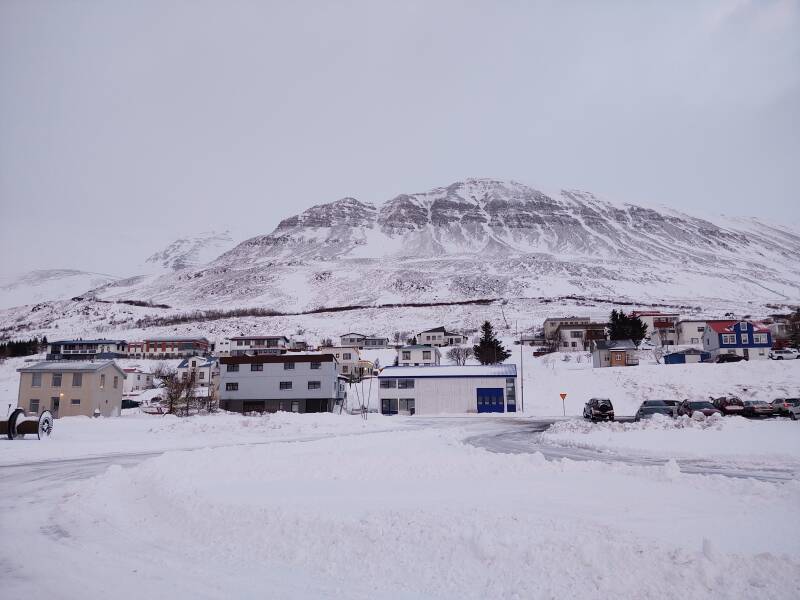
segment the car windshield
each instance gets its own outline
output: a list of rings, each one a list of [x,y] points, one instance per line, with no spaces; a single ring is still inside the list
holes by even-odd
[[[709,402],[702,401],[700,402],[690,402],[689,405],[691,408],[696,409],[710,408],[714,408],[713,404]]]
[[[747,401],[746,400],[745,405],[750,406],[755,406],[764,405],[767,403],[763,401]]]
[[[648,401],[644,401],[642,405],[642,406],[647,407],[667,406],[665,402],[660,400],[652,400]]]

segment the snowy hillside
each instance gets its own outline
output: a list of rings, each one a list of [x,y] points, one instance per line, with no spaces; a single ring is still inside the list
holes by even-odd
[[[176,271],[187,268],[196,268],[211,261],[222,253],[232,248],[236,243],[228,230],[221,232],[211,231],[203,232],[193,236],[184,237],[176,240],[161,250],[150,255],[145,262],[145,271],[149,271],[153,267],[165,271]]]
[[[49,269],[31,271],[23,274],[0,276],[0,309],[37,303],[52,300],[65,300],[84,293],[88,290],[115,281],[120,278],[111,275],[94,273],[71,269]]]
[[[644,301],[708,302],[741,298],[762,303],[800,300],[800,272],[795,265],[800,251],[800,231],[751,219],[720,218],[718,223],[670,210],[614,203],[584,192],[562,190],[550,195],[519,183],[482,179],[470,179],[423,193],[401,195],[379,204],[348,198],[314,207],[282,221],[273,232],[246,240],[204,266],[183,269],[153,277],[124,280],[98,288],[95,293],[103,299],[142,298],[176,307],[265,306],[279,310],[316,308],[320,306],[579,294]]]

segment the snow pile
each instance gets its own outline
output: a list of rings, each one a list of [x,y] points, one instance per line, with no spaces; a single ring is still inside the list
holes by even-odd
[[[800,500],[800,485],[795,481],[782,485],[744,480],[684,475],[673,461],[663,467],[610,466],[591,462],[548,462],[540,455],[501,455],[460,444],[460,432],[431,430],[344,437],[301,444],[279,444],[168,453],[129,469],[114,467],[92,480],[76,484],[53,517],[52,527],[91,555],[98,574],[124,551],[126,569],[136,577],[136,594],[178,597],[248,597],[268,591],[271,597],[378,598],[708,598],[790,598],[800,594],[796,554],[800,520],[788,518]],[[737,512],[736,527],[718,505],[722,499]],[[122,597],[134,596],[121,585]]]
[[[605,451],[631,451],[662,456],[689,457],[708,457],[717,456],[729,459],[757,461],[771,460],[795,465],[800,473],[800,424],[786,419],[759,421],[750,420],[740,417],[724,417],[714,416],[700,420],[683,417],[674,419],[657,414],[652,418],[629,423],[614,422],[592,423],[588,421],[573,419],[556,423],[541,435],[544,443]]]

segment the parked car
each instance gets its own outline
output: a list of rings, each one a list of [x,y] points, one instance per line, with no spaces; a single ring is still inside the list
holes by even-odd
[[[773,414],[790,417],[794,420],[800,419],[800,398],[780,398],[772,401],[771,405],[773,409]]]
[[[678,409],[681,403],[680,401],[676,400],[662,400],[662,402],[663,402],[669,406],[673,407],[673,416],[677,417],[678,415]]]
[[[593,422],[600,420],[614,421],[614,410],[610,399],[604,398],[591,398],[585,405],[583,411],[583,417],[589,419]]]
[[[765,401],[759,400],[750,400],[744,402],[744,408],[741,415],[752,418],[768,417],[773,415],[773,406]]]
[[[744,408],[744,403],[738,398],[734,396],[723,396],[712,400],[713,406],[719,410],[724,415],[741,415]]]
[[[661,400],[648,400],[643,402],[638,409],[635,416],[635,420],[638,421],[644,418],[649,418],[656,414],[661,414],[670,417],[675,417],[675,407],[672,406]]]
[[[685,416],[692,417],[695,412],[699,412],[707,417],[715,414],[722,415],[722,412],[710,402],[706,401],[692,401],[686,400],[681,403],[678,409],[678,414],[681,416]]]
[[[769,358],[774,360],[795,359],[800,358],[800,354],[796,350],[790,349],[780,349],[776,350],[771,350],[768,355]]]
[[[722,354],[718,354],[714,362],[721,363],[738,362],[746,359],[744,357],[736,354],[731,354],[726,353]]]

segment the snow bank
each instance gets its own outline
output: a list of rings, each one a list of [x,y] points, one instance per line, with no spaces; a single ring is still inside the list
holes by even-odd
[[[772,460],[796,465],[800,473],[800,423],[784,419],[758,421],[737,417],[725,417],[713,416],[706,419],[691,419],[685,416],[674,419],[660,415],[637,422],[612,422],[592,423],[588,421],[572,419],[555,423],[542,436],[543,441],[552,444],[602,450],[622,450],[677,457],[724,457],[730,459],[757,461]]]
[[[93,556],[97,569],[102,569],[102,557],[126,550],[126,568],[136,577],[136,595],[155,591],[169,597],[221,597],[454,598],[788,598],[800,595],[796,555],[800,521],[790,518],[800,500],[798,481],[781,484],[682,474],[674,461],[663,467],[635,467],[587,462],[548,462],[540,455],[502,455],[463,445],[459,431],[419,430],[321,440],[302,444],[280,444],[168,453],[129,469],[114,467],[92,480],[76,484],[54,517],[53,527]],[[154,566],[168,563],[170,578],[159,577]],[[133,597],[134,591],[120,584],[119,597]],[[148,548],[145,556],[129,551]]]

